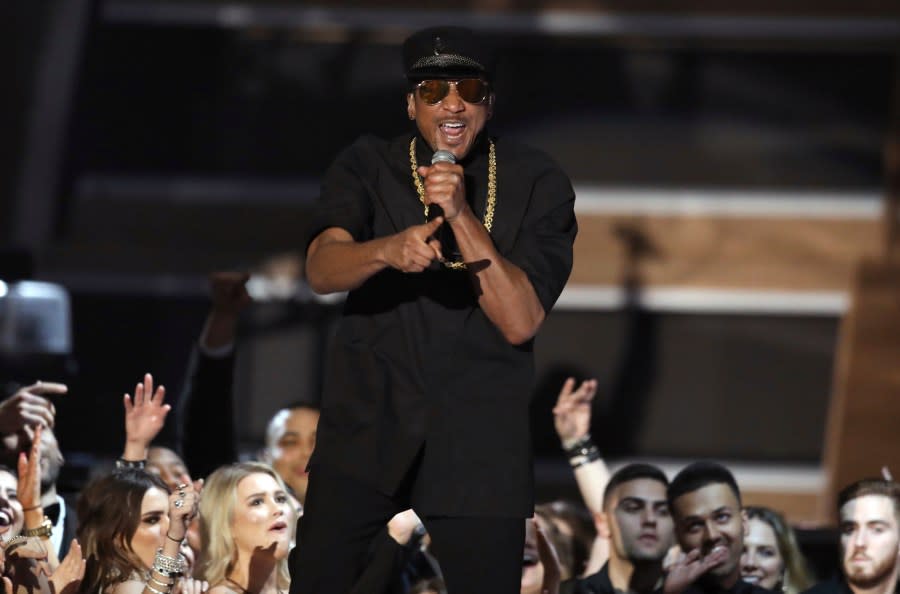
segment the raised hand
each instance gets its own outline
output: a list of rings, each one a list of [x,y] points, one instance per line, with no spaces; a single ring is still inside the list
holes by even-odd
[[[421,225],[416,225],[390,237],[384,247],[384,258],[388,265],[403,272],[412,273],[422,272],[427,269],[433,260],[442,260],[441,246],[438,240],[432,237],[443,222],[443,217],[438,217]]]
[[[66,556],[49,578],[52,594],[73,594],[78,591],[86,569],[86,561],[83,556],[81,547],[77,540],[73,540]]]
[[[41,505],[41,461],[40,451],[43,426],[37,425],[32,436],[30,449],[28,453],[20,452],[17,462],[18,485],[17,494],[23,509],[27,512],[35,509]]]
[[[580,439],[589,433],[590,427],[592,402],[597,390],[597,381],[593,379],[585,380],[575,389],[575,379],[570,377],[565,382],[558,396],[557,402],[553,410],[555,428],[564,448],[570,447]]]
[[[179,542],[185,538],[190,524],[193,519],[197,515],[200,495],[188,476],[183,475],[180,483],[175,490],[169,497],[169,516],[170,522],[167,537]]]
[[[252,300],[247,291],[246,284],[250,275],[242,272],[214,272],[209,277],[210,294],[213,311],[220,314],[237,316]]]
[[[165,387],[159,386],[154,393],[154,387],[152,375],[148,373],[144,377],[143,382],[136,385],[134,399],[127,392],[123,398],[125,412],[126,450],[123,458],[130,460],[141,460],[146,458],[146,451],[152,441],[163,427],[166,416],[172,407],[164,403]]]
[[[55,423],[55,408],[52,402],[44,396],[67,393],[67,386],[60,383],[38,381],[32,385],[21,388],[11,396],[0,403],[0,433],[15,433],[25,426],[41,425],[52,428]]]

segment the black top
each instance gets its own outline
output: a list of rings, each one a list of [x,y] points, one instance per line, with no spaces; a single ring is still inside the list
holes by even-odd
[[[614,594],[616,591],[613,586],[609,577],[608,562],[603,565],[600,571],[596,573],[579,580],[577,587],[572,591],[578,594]]]
[[[837,576],[829,580],[818,583],[803,592],[802,594],[854,594],[845,579],[841,576]],[[900,592],[900,581],[895,585],[894,592]]]
[[[717,585],[703,581],[697,581],[681,593],[684,594],[773,594],[773,591],[738,579],[736,583],[730,588],[722,588]],[[663,594],[663,590],[661,587],[656,594]]]
[[[528,409],[533,377],[532,340],[520,346],[510,345],[479,307],[470,273],[439,268],[414,275],[387,268],[350,292],[327,357],[317,444],[310,465],[327,464],[390,495],[394,493],[424,444],[421,466],[412,489],[412,503],[420,514],[528,517],[533,513],[531,462]],[[576,227],[573,190],[567,176],[544,154],[511,141],[497,140],[497,200],[491,236],[500,253],[527,274],[545,311],[549,311],[569,278]],[[364,136],[343,152],[327,172],[311,237],[329,227],[342,227],[359,242],[386,236],[425,222],[423,208],[413,184],[408,135],[389,141]],[[486,202],[488,157],[487,142],[478,141],[462,164],[465,170],[467,196],[477,217],[482,218]],[[417,164],[430,164],[431,150],[420,137],[417,142]]]

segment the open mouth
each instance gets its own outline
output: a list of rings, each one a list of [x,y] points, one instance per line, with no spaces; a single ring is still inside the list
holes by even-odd
[[[270,528],[271,531],[285,531],[287,528],[287,523],[282,521],[281,521],[274,523]]]
[[[440,124],[440,130],[445,136],[452,139],[461,137],[465,131],[467,125],[463,122],[457,121],[448,121]]]

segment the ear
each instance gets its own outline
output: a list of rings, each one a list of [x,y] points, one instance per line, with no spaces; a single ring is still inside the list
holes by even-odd
[[[409,120],[415,120],[416,116],[416,111],[415,98],[413,93],[407,93],[407,112]]]
[[[611,536],[609,526],[609,519],[606,512],[598,512],[593,514],[594,524],[598,532],[598,536],[605,539],[609,539]]]
[[[742,533],[745,538],[749,532],[749,519],[746,510],[742,508],[741,513]]]

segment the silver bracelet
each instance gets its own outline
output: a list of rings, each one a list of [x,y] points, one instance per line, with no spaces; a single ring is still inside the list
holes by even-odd
[[[145,588],[149,590],[155,594],[168,594],[168,590],[162,591],[158,590],[151,586],[148,581],[148,583],[145,583]]]
[[[183,555],[179,553],[177,558],[168,556],[164,554],[162,548],[159,548],[156,553],[153,564],[152,569],[156,571],[161,575],[168,577],[180,576],[186,571],[187,563]]]

